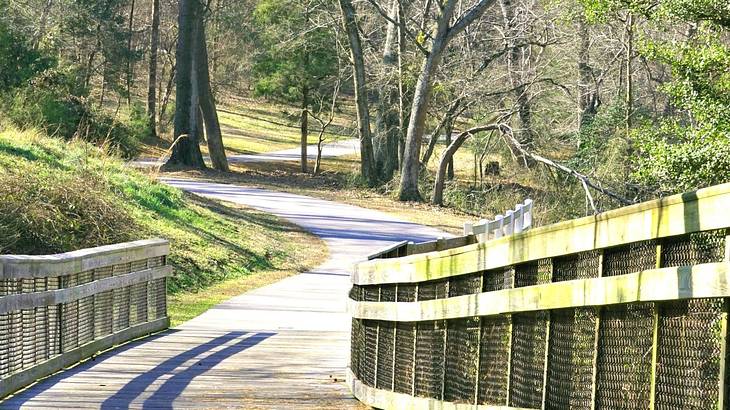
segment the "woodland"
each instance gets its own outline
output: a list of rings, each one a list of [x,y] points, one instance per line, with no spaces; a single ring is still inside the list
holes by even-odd
[[[143,144],[163,145],[171,150],[165,169],[205,169],[203,146],[215,170],[230,172],[219,116],[221,106],[235,107],[232,96],[292,106],[289,121],[300,129],[303,156],[308,134],[320,132],[340,117],[349,119],[348,134],[359,140],[360,152],[352,182],[404,201],[422,201],[477,213],[494,197],[545,197],[549,203],[568,209],[562,216],[587,214],[730,180],[730,1],[719,0],[0,0],[0,123],[23,129],[32,127],[60,139],[82,139],[115,151],[124,158],[134,158]],[[320,173],[319,159],[313,170],[304,159],[300,172]],[[474,164],[464,171],[464,157]]]

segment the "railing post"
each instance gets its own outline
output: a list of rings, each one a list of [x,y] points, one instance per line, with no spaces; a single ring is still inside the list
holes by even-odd
[[[463,231],[463,235],[466,236],[467,236],[473,233],[473,223],[469,222],[465,222],[464,224]]]
[[[598,369],[598,354],[600,334],[600,322],[602,309],[600,306],[595,308],[596,317],[594,335],[594,340],[592,364],[591,410],[596,410],[597,389]],[[598,257],[598,276],[603,278],[603,262],[604,254],[602,250]]]
[[[723,304],[720,322],[720,340],[719,375],[718,398],[717,410],[724,410],[727,399],[726,394],[725,378],[727,373],[727,363],[728,323],[728,317],[729,303],[727,298],[723,299]],[[726,236],[725,241],[725,247],[724,262],[730,262],[730,236]]]
[[[533,201],[530,199],[526,199],[524,203],[525,213],[524,218],[523,229],[532,228],[533,206]]]
[[[499,238],[503,236],[504,221],[504,217],[501,215],[497,215],[495,218],[496,228],[494,232],[495,232],[495,238]]]
[[[506,211],[506,212],[504,224],[504,234],[505,236],[510,235],[514,232],[514,211],[510,210]]]
[[[524,213],[524,209],[522,204],[518,204],[516,207],[516,210],[514,214],[514,233],[520,233],[523,231]]]

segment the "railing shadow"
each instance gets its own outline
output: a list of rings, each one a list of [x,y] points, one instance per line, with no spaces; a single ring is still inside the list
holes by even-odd
[[[143,408],[148,409],[172,409],[174,401],[192,381],[196,377],[208,371],[226,359],[267,339],[276,334],[268,332],[255,333],[250,336],[242,338],[247,332],[230,332],[170,358],[160,363],[150,370],[141,374],[133,379],[101,404],[101,409],[110,409],[127,408],[138,397],[146,391],[151,384],[165,375],[176,372],[169,378],[144,401]],[[205,357],[199,357],[213,349],[239,338],[241,339]],[[197,359],[185,369],[177,369],[191,359]]]

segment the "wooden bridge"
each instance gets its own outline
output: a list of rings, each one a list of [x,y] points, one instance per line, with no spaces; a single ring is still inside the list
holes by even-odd
[[[165,282],[172,273],[167,261],[168,242],[151,240],[43,257],[0,256],[0,387],[0,408],[360,408],[362,403],[379,408],[468,409],[727,409],[727,321],[730,275],[730,183],[588,217],[490,239],[482,234],[416,244],[398,239],[427,240],[441,234],[370,211],[299,196],[216,184],[169,182],[199,194],[247,204],[286,217],[325,238],[333,256],[323,267],[230,300],[177,329],[167,329]],[[343,308],[349,285],[343,268],[357,258],[348,301],[351,320]]]

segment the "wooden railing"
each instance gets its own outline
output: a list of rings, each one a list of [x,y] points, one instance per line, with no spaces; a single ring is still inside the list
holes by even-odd
[[[169,250],[168,241],[156,239],[119,244],[47,256],[24,256],[0,255],[0,399],[42,378],[118,344],[167,328],[169,324],[166,309],[166,279],[173,271],[166,261]]]
[[[515,233],[520,233],[533,227],[533,200],[527,199],[522,203],[517,205],[514,210],[507,210],[504,215],[496,215],[493,220],[489,220],[483,219],[476,223],[464,223],[464,235],[475,235],[479,242],[484,242],[488,240],[498,238]]]
[[[730,183],[499,238],[442,251],[361,262],[354,268],[349,309],[353,316],[351,361],[348,382],[356,398],[376,408],[582,409],[727,409],[727,317],[730,292]]]

